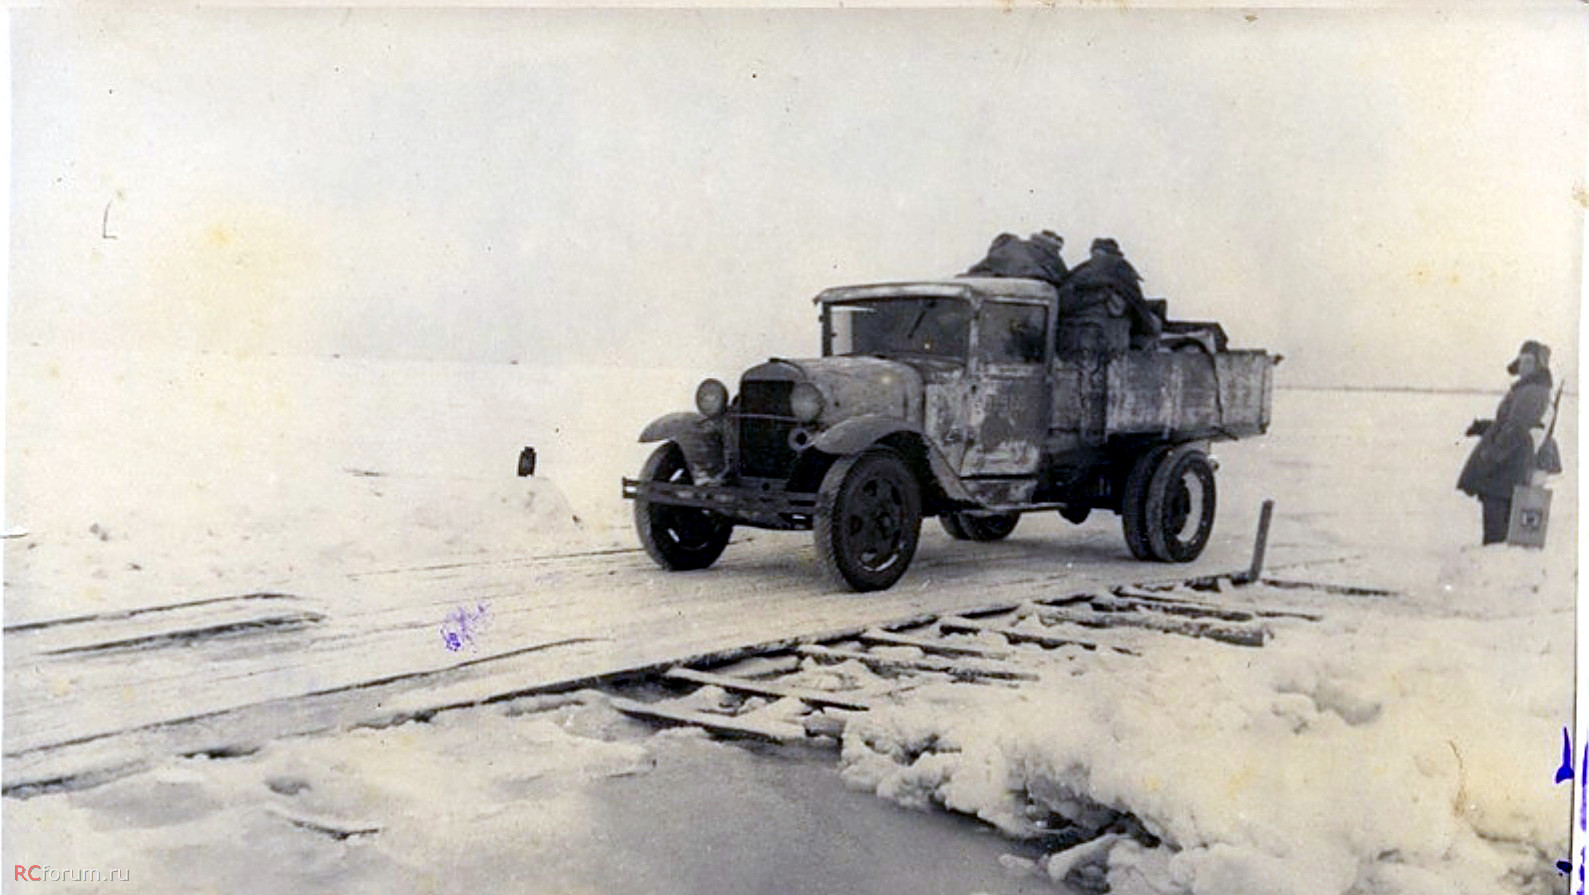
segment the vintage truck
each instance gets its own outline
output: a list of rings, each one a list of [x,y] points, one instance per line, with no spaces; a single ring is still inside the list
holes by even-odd
[[[1169,321],[1163,300],[1149,302],[1163,321],[1161,333],[1133,336],[1123,316],[1061,314],[1060,294],[1048,283],[1027,279],[962,277],[949,280],[854,286],[828,289],[816,297],[821,323],[820,358],[772,359],[744,372],[736,395],[714,378],[696,388],[697,411],[664,415],[643,429],[641,442],[660,442],[636,478],[622,481],[643,547],[659,565],[670,570],[705,569],[722,554],[734,526],[813,531],[820,564],[840,585],[862,591],[889,588],[904,574],[916,550],[922,517],[935,516],[956,539],[990,542],[1010,535],[1023,513],[1052,510],[1078,524],[1095,508],[1119,513],[1128,550],[1137,559],[1184,563],[1198,557],[1210,537],[1216,506],[1215,471],[1208,444],[1265,433],[1270,421],[1274,356],[1259,350],[1231,350],[1219,324]]]

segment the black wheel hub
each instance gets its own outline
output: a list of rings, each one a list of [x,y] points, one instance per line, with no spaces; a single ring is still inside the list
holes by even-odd
[[[855,558],[867,569],[877,571],[887,568],[897,559],[900,550],[902,529],[905,512],[903,497],[897,484],[883,477],[875,477],[866,480],[856,489],[854,503],[844,519],[845,530],[855,548]]]

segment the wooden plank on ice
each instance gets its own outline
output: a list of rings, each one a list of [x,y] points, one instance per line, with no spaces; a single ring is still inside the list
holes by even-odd
[[[1051,648],[1073,645],[1093,652],[1104,645],[1097,642],[1047,633],[1034,632],[1016,628],[986,623],[958,617],[950,617],[940,621],[940,626],[944,631],[966,633],[978,633],[985,632],[998,634],[1015,643],[1031,643]],[[1137,655],[1134,651],[1116,646],[1106,647],[1120,654]]]
[[[1010,654],[1009,650],[991,649],[986,647],[967,644],[956,644],[934,639],[912,637],[874,630],[861,633],[859,639],[867,643],[878,645],[914,647],[928,653],[950,656],[959,656],[998,660],[1008,658]]]
[[[1226,618],[1230,621],[1246,621],[1255,616],[1262,618],[1295,618],[1317,622],[1324,617],[1318,614],[1290,608],[1278,609],[1250,607],[1245,610],[1230,610],[1210,602],[1181,598],[1170,598],[1139,587],[1121,586],[1113,589],[1114,594],[1121,598],[1154,604],[1140,608],[1155,608],[1160,605],[1175,607],[1186,607],[1190,610],[1214,611],[1209,613],[1210,617],[1219,617],[1212,612],[1241,612],[1250,613],[1247,618]],[[1172,608],[1163,611],[1175,612]],[[1183,614],[1197,614],[1189,611]]]
[[[1230,622],[1251,622],[1255,617],[1252,612],[1185,603],[1169,600],[1136,598],[1129,596],[1098,597],[1090,605],[1096,610],[1104,612],[1132,611],[1141,610],[1195,618],[1210,618]]]
[[[680,667],[668,670],[664,675],[667,679],[720,687],[725,690],[777,698],[795,698],[814,706],[838,708],[854,711],[864,711],[870,708],[869,703],[841,694],[766,681],[756,681]]]
[[[8,664],[23,657],[88,654],[182,646],[252,634],[297,631],[324,620],[323,614],[302,608],[298,598],[283,594],[263,593],[200,600],[115,612],[22,623],[5,628],[5,636]]]
[[[1303,581],[1287,580],[1265,577],[1258,582],[1263,585],[1280,589],[1298,589],[1315,590],[1333,595],[1356,596],[1390,597],[1399,595],[1396,591],[1367,587]]]
[[[218,608],[222,611],[239,604],[275,603],[281,601],[294,601],[300,598],[289,594],[269,592],[196,599],[174,603],[153,605],[131,609],[14,623],[4,626],[4,634],[9,635],[86,624],[118,624],[134,618],[159,617],[185,617],[191,619],[197,614],[201,616]]]
[[[852,660],[860,662],[876,670],[930,672],[944,673],[960,679],[1038,680],[1037,674],[1001,664],[985,663],[973,665],[947,658],[924,657],[917,659],[893,658],[866,652],[813,645],[799,647],[799,653],[821,661],[838,662]]]
[[[668,724],[681,724],[700,727],[711,733],[725,737],[753,739],[780,744],[799,742],[806,738],[802,728],[791,726],[778,726],[758,723],[744,719],[690,710],[673,708],[660,704],[644,703],[620,697],[612,697],[609,702],[617,710],[631,716]]]
[[[149,627],[144,625],[127,626],[138,630],[118,631],[97,630],[88,636],[74,636],[50,642],[41,655],[67,655],[78,657],[93,654],[150,650],[168,647],[189,647],[209,642],[270,633],[288,633],[301,630],[324,620],[323,614],[307,611],[295,611],[283,613],[239,615],[194,626],[189,625]]]
[[[1198,638],[1205,638],[1240,646],[1261,647],[1268,638],[1268,631],[1261,627],[1246,627],[1234,625],[1223,625],[1187,619],[1164,619],[1137,613],[1084,613],[1061,609],[1040,612],[1040,620],[1046,624],[1066,623],[1098,628],[1119,627],[1137,627],[1158,632]]]

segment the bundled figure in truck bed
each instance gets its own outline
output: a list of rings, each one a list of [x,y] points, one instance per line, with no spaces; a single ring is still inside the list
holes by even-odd
[[[1162,322],[1144,298],[1140,285],[1142,277],[1123,255],[1117,242],[1110,238],[1099,238],[1092,241],[1090,258],[1072,270],[1060,289],[1060,313],[1082,317],[1128,317],[1131,323],[1130,333],[1134,344],[1144,344],[1157,338],[1162,330]]]
[[[1064,243],[1063,238],[1049,229],[1023,240],[1011,233],[1002,233],[995,237],[983,259],[970,267],[961,277],[995,277],[1036,279],[1047,282],[1059,289],[1070,274],[1061,255]]]

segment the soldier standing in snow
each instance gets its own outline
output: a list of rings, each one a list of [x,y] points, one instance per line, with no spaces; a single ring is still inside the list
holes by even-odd
[[[1529,482],[1535,458],[1532,430],[1541,426],[1544,413],[1549,404],[1552,379],[1549,369],[1550,349],[1537,341],[1530,340],[1523,343],[1507,370],[1517,378],[1499,405],[1494,420],[1475,420],[1465,434],[1480,436],[1459,477],[1458,489],[1482,501],[1483,544],[1503,543],[1507,538],[1514,487]]]

